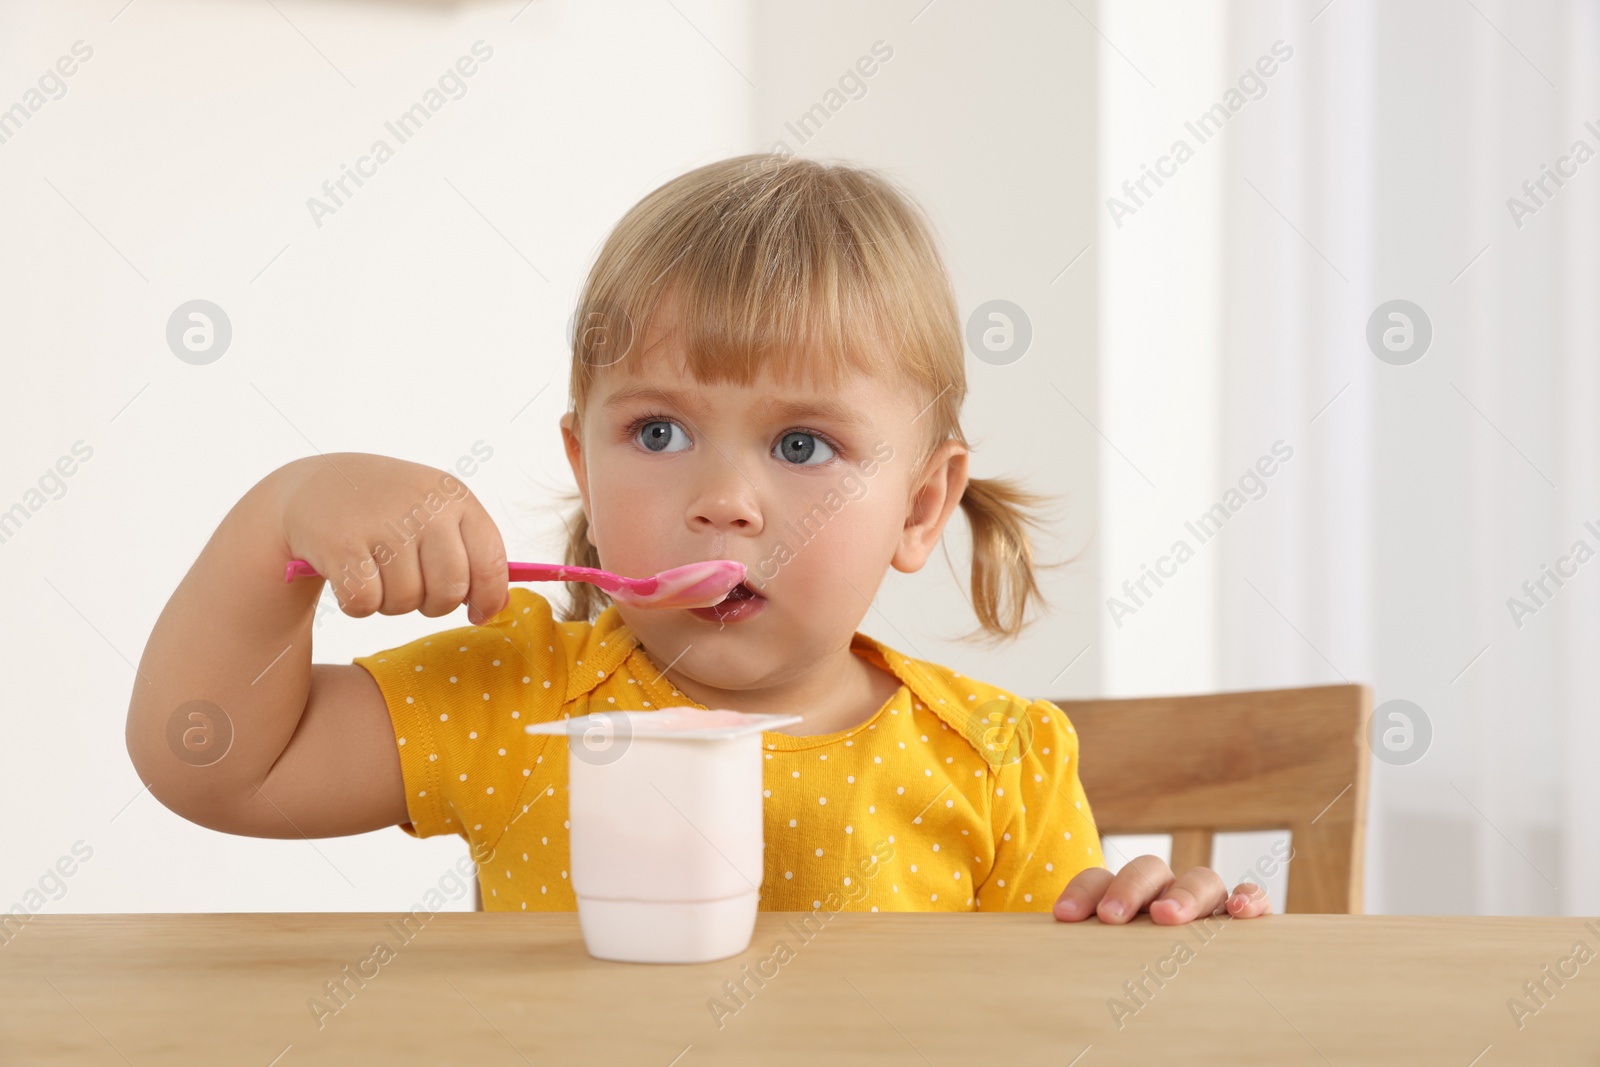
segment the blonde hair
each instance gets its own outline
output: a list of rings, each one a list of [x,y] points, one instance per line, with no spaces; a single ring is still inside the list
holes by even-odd
[[[941,442],[952,438],[967,446],[958,418],[966,391],[963,338],[955,296],[929,225],[913,202],[881,176],[864,168],[774,154],[751,154],[718,161],[687,172],[649,193],[620,220],[605,242],[587,278],[573,320],[570,408],[580,420],[598,371],[629,359],[659,305],[670,296],[689,372],[700,382],[750,385],[766,369],[783,381],[799,377],[836,384],[848,371],[893,378],[918,396],[924,433],[911,469],[917,473]],[[959,504],[972,530],[971,599],[981,628],[968,636],[997,641],[1019,635],[1032,602],[1044,603],[1027,526],[1043,526],[1029,511],[1050,500],[1002,478],[970,478]],[[567,565],[599,567],[581,505],[567,519]],[[571,583],[564,620],[592,620],[609,598],[590,583]]]

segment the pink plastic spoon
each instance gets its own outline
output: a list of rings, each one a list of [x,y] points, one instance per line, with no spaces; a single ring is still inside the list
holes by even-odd
[[[582,581],[596,585],[620,602],[636,607],[658,609],[710,607],[722,602],[745,577],[746,565],[732,560],[707,560],[672,568],[651,577],[639,579],[623,577],[601,569],[547,564],[510,562],[508,566],[508,581]],[[285,573],[286,583],[298,576],[320,576],[307,561],[296,559],[288,562]]]

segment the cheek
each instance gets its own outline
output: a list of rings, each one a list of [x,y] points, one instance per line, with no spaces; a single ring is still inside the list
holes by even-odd
[[[893,552],[904,517],[888,494],[867,494],[853,500],[840,493],[830,500],[839,510],[829,510],[822,494],[812,492],[773,507],[768,511],[766,537],[770,544],[781,540],[795,552],[790,567],[798,573],[821,576],[838,575],[836,582],[842,586],[845,576],[858,585],[863,577],[875,583]]]
[[[590,466],[590,530],[605,569],[635,575],[654,572],[640,570],[641,566],[652,565],[662,546],[662,532],[672,529],[673,516],[679,515],[678,505],[670,489],[664,489],[659,477],[644,464],[604,461]]]

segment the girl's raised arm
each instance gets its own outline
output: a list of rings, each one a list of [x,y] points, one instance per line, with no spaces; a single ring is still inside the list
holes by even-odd
[[[338,453],[292,461],[261,480],[229,511],[159,616],[141,659],[128,711],[126,745],[139,777],[165,806],[193,822],[230,833],[287,838],[353,834],[405,822],[407,814],[395,736],[380,690],[363,667],[312,663],[312,631],[323,580],[330,580],[345,614],[447,614],[466,600],[474,624],[502,610],[507,598],[506,556],[499,532],[476,498],[453,475],[417,464],[363,453]],[[291,558],[306,559],[321,576],[285,582],[285,566]]]

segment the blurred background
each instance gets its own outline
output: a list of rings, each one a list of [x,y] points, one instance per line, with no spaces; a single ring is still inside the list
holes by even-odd
[[[584,275],[611,225],[650,189],[696,165],[743,152],[774,150],[877,167],[925,207],[943,242],[965,322],[1012,339],[969,351],[967,428],[976,476],[1020,475],[1061,502],[1039,555],[1073,563],[1045,577],[1053,612],[998,651],[958,640],[975,622],[962,585],[968,533],[958,517],[947,535],[950,563],[890,576],[860,628],[895,648],[1036,697],[1136,696],[1363,681],[1377,703],[1367,862],[1368,912],[1592,915],[1600,911],[1600,492],[1600,246],[1600,4],[1474,0],[931,2],[256,0],[0,0],[0,579],[8,741],[0,801],[15,814],[0,849],[0,911],[22,900],[59,857],[92,849],[48,911],[405,910],[466,850],[460,840],[382,833],[313,842],[232,838],[183,822],[141,789],[122,742],[135,662],[164,603],[232,503],[279,463],[316,452],[369,451],[455,469],[499,521],[512,559],[559,559],[558,494],[572,485],[555,423],[565,408],[570,315]],[[466,621],[326,613],[316,625],[316,660],[336,663]],[[1216,864],[1229,879],[1272,845],[1271,834],[1224,839]],[[1117,863],[1164,840],[1111,843]],[[428,118],[396,126],[420,102]]]

